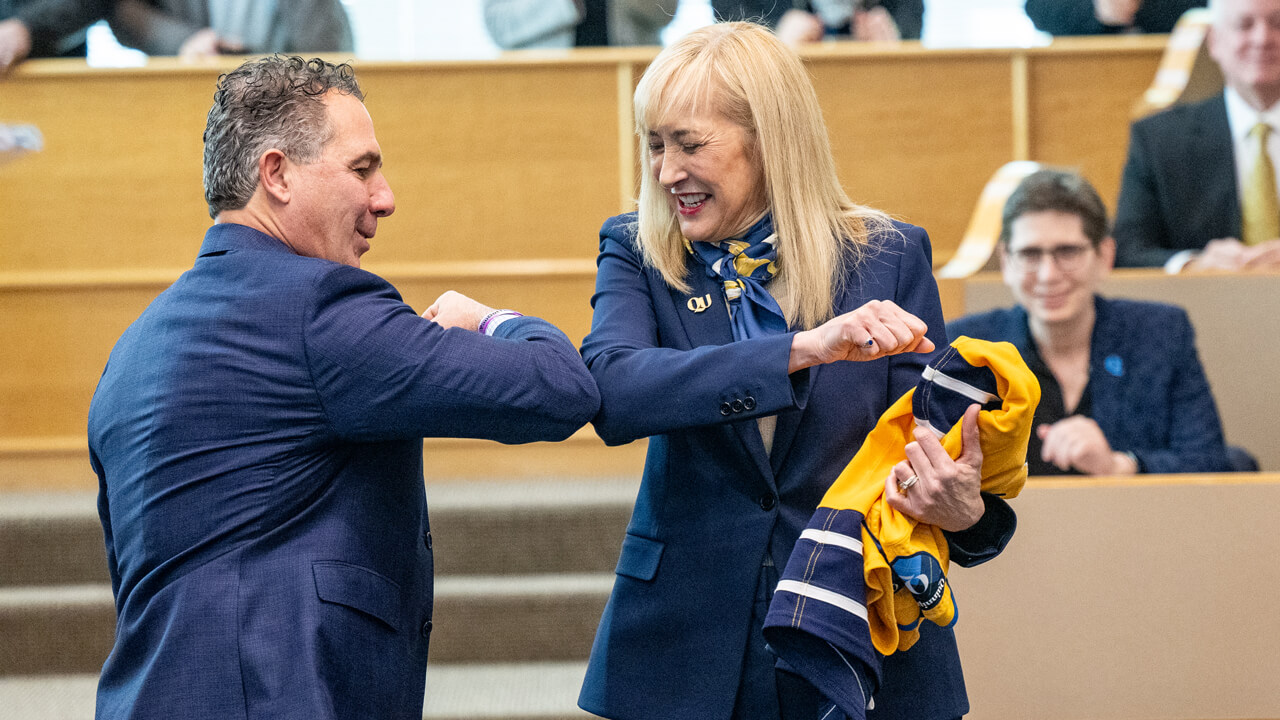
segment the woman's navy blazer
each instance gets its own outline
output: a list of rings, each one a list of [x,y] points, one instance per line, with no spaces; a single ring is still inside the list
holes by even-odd
[[[609,718],[727,719],[731,716],[742,671],[757,581],[765,553],[781,569],[829,484],[849,462],[885,408],[917,383],[929,355],[907,354],[866,362],[842,362],[787,373],[792,333],[734,342],[721,286],[696,266],[689,267],[690,293],[671,289],[656,271],[643,265],[634,241],[635,213],[611,218],[602,227],[592,328],[581,351],[601,391],[602,407],[593,424],[610,445],[650,437],[643,479],[616,569],[615,585],[598,629],[579,703],[584,709]],[[836,313],[849,312],[874,299],[888,299],[927,322],[929,338],[940,348],[947,343],[927,234],[920,228],[897,223],[897,232],[877,236],[872,251],[851,271],[837,301]],[[889,657],[873,717],[956,718],[968,709],[953,631],[933,628],[910,652]],[[1013,513],[1002,500],[986,496],[987,513],[975,528],[951,537],[953,561],[970,566],[998,554],[1014,529]],[[755,420],[768,415],[778,416],[772,452],[767,453]]]

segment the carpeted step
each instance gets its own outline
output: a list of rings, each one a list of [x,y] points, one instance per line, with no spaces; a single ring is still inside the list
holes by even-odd
[[[585,670],[585,663],[550,663],[439,665],[433,662],[427,671],[427,687],[423,713],[424,720],[579,720],[594,717],[576,708],[576,698]],[[97,674],[82,673],[65,675],[39,675],[0,677],[0,708],[4,708],[4,716],[29,720],[82,720],[93,717]]]
[[[0,582],[0,586],[57,585],[110,582],[106,564],[103,535],[96,508],[96,496],[91,493],[39,493],[17,492],[0,494]]]
[[[612,572],[620,551],[622,539],[636,495],[636,482],[603,480],[589,483],[481,484],[429,486],[427,490],[437,575],[465,574],[471,575]]]
[[[430,485],[428,495],[437,576],[505,574],[612,572],[636,492],[635,481],[604,479],[590,482],[513,484],[500,482]],[[64,585],[108,582],[102,534],[93,493],[3,493],[0,502],[0,586]]]
[[[586,660],[613,581],[612,573],[593,574],[554,574],[523,576],[502,575],[441,577],[437,580],[430,654],[431,659],[442,663]]]
[[[609,573],[565,574],[440,577],[436,583],[430,654],[434,661],[452,663],[586,660],[613,578]],[[97,672],[111,649],[115,623],[114,603],[108,584],[0,588],[0,676]]]
[[[0,587],[0,675],[97,672],[109,654],[114,636],[115,612],[111,590],[108,584],[90,585]]]

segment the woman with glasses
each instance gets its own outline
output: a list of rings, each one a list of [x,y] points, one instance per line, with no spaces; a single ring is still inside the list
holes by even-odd
[[[1164,304],[1104,298],[1097,294],[1098,286],[1114,265],[1115,242],[1108,234],[1107,212],[1095,189],[1080,176],[1057,170],[1042,170],[1027,177],[1012,194],[1004,207],[999,252],[1004,281],[1018,303],[1015,307],[962,318],[948,324],[949,335],[1013,342],[1041,382],[1042,394],[1028,451],[1031,474],[1131,475],[1136,473],[1213,472],[1229,470],[1218,413],[1199,359],[1189,318],[1183,309]]]

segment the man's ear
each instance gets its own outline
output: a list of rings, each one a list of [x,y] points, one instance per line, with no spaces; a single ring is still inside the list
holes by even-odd
[[[269,197],[280,204],[287,204],[291,198],[291,179],[288,173],[290,162],[286,155],[278,149],[269,149],[261,155],[258,162],[259,184]]]

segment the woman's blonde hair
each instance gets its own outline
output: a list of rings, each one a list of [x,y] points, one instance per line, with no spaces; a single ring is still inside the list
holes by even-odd
[[[893,227],[883,213],[853,203],[840,186],[826,128],[812,83],[799,58],[766,28],[748,22],[725,22],[696,30],[661,52],[642,76],[633,98],[642,165],[638,237],[642,257],[674,288],[688,291],[685,242],[665,190],[649,170],[651,157],[647,140],[650,128],[699,112],[714,112],[747,130],[750,152],[761,160],[767,201],[778,237],[779,275],[786,292],[778,299],[792,327],[812,328],[833,316],[835,299],[851,262],[856,265],[867,251],[868,234]]]

